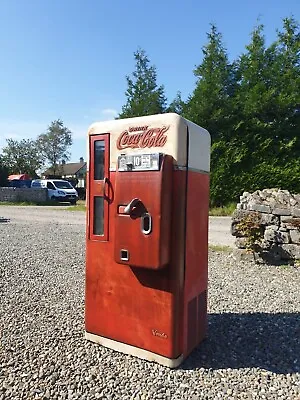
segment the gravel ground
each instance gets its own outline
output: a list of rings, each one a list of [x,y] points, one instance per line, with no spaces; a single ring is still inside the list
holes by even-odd
[[[84,339],[84,281],[85,227],[78,213],[60,210],[49,210],[51,222],[43,220],[43,209],[36,211],[28,207],[18,214],[18,209],[11,208],[13,215],[9,222],[0,222],[0,325],[1,333],[0,356],[0,399],[152,399],[300,399],[300,269],[288,266],[269,267],[256,265],[248,261],[237,263],[228,252],[211,252],[209,259],[209,338],[175,371],[103,348]]]

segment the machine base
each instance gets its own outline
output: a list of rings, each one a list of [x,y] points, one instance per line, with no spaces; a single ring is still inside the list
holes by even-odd
[[[142,349],[120,342],[110,339],[93,334],[85,331],[85,338],[90,341],[94,342],[116,351],[130,355],[149,361],[155,362],[161,365],[171,368],[175,368],[180,365],[183,360],[183,355],[182,355],[175,359],[171,359],[149,351]]]

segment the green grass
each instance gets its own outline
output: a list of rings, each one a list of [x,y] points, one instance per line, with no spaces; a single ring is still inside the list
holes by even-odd
[[[52,206],[60,206],[60,208],[58,208],[62,210],[81,211],[85,211],[86,209],[84,200],[79,200],[76,205],[71,205],[64,203],[59,203],[55,201],[39,202],[29,202],[25,201],[17,202],[0,202],[0,206]]]
[[[72,205],[67,207],[62,208],[65,210],[74,211],[82,211],[80,212],[84,211],[85,213],[86,209],[85,200],[78,200],[77,204],[76,205]]]
[[[231,216],[232,214],[236,208],[236,203],[229,203],[228,205],[221,207],[214,207],[209,210],[209,215],[212,216]]]
[[[51,206],[58,205],[58,204],[52,201],[44,202],[31,202],[27,201],[13,202],[6,201],[4,202],[0,202],[0,206]]]
[[[232,248],[228,246],[224,245],[209,245],[209,250],[215,251],[218,252],[228,252],[232,251]]]

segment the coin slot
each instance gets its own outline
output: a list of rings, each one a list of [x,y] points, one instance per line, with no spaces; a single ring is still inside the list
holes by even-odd
[[[129,254],[128,250],[122,249],[120,253],[120,259],[123,261],[128,261],[129,259]]]

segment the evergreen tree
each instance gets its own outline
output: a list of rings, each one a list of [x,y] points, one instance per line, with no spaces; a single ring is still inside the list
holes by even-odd
[[[178,91],[175,98],[169,105],[166,111],[169,113],[177,113],[178,115],[182,115],[184,112],[185,104],[181,97],[181,93],[182,92]]]
[[[195,90],[188,100],[184,114],[187,118],[209,130],[212,137],[213,143],[218,137],[227,136],[228,127],[231,114],[229,100],[233,93],[235,86],[235,73],[234,66],[229,63],[227,53],[222,43],[222,36],[217,30],[216,25],[211,25],[211,30],[207,35],[208,39],[208,43],[203,49],[203,61],[194,71],[197,81]]]
[[[239,162],[234,164],[235,172],[231,181],[234,186],[233,195],[246,190],[251,191],[268,187],[279,187],[296,191],[300,191],[300,183],[295,181],[295,177],[300,173],[298,157],[299,151],[299,119],[297,111],[297,104],[299,104],[299,32],[299,26],[291,19],[284,19],[284,31],[278,34],[278,40],[266,48],[262,25],[255,28],[252,34],[251,43],[246,47],[247,51],[240,59],[239,66],[240,81],[238,90],[235,97],[235,109],[239,119],[233,127],[233,135],[239,148]],[[231,156],[232,164],[235,158]]]
[[[118,118],[125,118],[164,113],[166,109],[166,98],[164,92],[164,87],[157,84],[157,72],[155,66],[151,65],[148,57],[143,49],[139,49],[133,54],[136,62],[135,70],[132,74],[132,77],[128,76],[126,77],[127,83],[126,97],[127,99],[126,103],[122,108],[122,112],[120,113]]]

